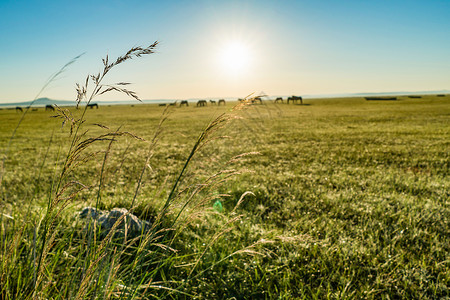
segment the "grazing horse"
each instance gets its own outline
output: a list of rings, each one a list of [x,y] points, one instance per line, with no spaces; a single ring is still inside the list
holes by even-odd
[[[226,104],[224,99],[220,99],[218,102],[219,107],[223,102],[223,105],[227,105]]]
[[[190,106],[188,104],[188,101],[186,100],[182,100],[180,103],[180,107],[184,105],[186,106]]]
[[[169,104],[169,106],[176,106],[177,102],[177,101],[174,102]]]
[[[289,97],[287,100],[287,104],[291,103],[289,102],[291,101],[295,104],[299,102],[301,103],[299,104],[303,104],[303,101],[301,96],[291,96],[293,97]]]
[[[20,112],[18,111],[23,112],[23,109],[20,107],[18,106],[15,108],[16,112]]]
[[[217,104],[215,100],[210,100],[211,105],[216,105]]]
[[[279,103],[279,102],[283,103],[283,98],[281,97],[279,97],[275,99],[274,103]]]
[[[46,105],[45,110],[47,111],[48,110],[55,111],[55,108],[51,105]]]
[[[203,106],[207,106],[207,101],[205,100],[200,100],[198,101],[196,106],[198,107]]]
[[[91,103],[93,104],[88,104],[87,107],[90,107],[88,108],[93,109],[95,107],[97,110],[98,108],[98,104],[96,103]]]
[[[260,102],[258,103],[262,104],[262,100],[261,97],[256,97],[252,99],[251,98],[251,103],[254,104],[257,102]]]
[[[166,106],[166,103],[160,103],[159,106]]]

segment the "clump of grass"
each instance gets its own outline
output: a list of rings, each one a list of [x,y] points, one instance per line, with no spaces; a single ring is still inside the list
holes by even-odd
[[[70,131],[71,141],[54,188],[48,199],[47,209],[38,229],[38,234],[41,238],[38,247],[39,256],[38,261],[34,263],[37,265],[34,286],[34,290],[42,290],[42,283],[47,256],[53,246],[56,237],[58,224],[58,218],[70,202],[79,192],[89,187],[77,180],[73,180],[70,176],[79,164],[85,162],[94,157],[96,153],[86,153],[88,148],[95,143],[104,142],[114,142],[118,137],[126,135],[138,138],[127,132],[118,131],[110,132],[94,137],[86,137],[87,131],[81,132],[85,120],[85,116],[88,106],[95,97],[110,91],[118,91],[138,100],[139,99],[134,92],[121,87],[128,83],[118,83],[114,85],[107,85],[103,84],[104,78],[112,68],[133,58],[153,53],[157,43],[156,42],[146,48],[136,47],[129,50],[125,55],[118,57],[115,61],[110,63],[107,56],[103,61],[104,66],[103,71],[95,75],[88,75],[83,86],[77,85],[77,97],[76,104],[78,109],[81,102],[86,101],[81,114],[78,118],[73,117],[70,111],[58,108],[56,117],[63,119],[63,125],[67,123],[70,125]],[[80,287],[85,287],[86,279],[90,277],[85,274],[80,285],[79,293],[85,291]],[[88,267],[89,272],[92,268],[88,262],[84,264]],[[93,86],[89,93],[89,83]],[[100,246],[98,251],[103,250],[104,246]],[[88,244],[92,244],[89,239]],[[89,247],[87,252],[90,253]],[[88,254],[87,259],[90,258]]]

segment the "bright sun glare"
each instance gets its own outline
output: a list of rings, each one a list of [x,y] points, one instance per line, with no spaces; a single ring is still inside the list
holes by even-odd
[[[220,62],[225,70],[232,73],[236,75],[243,72],[249,67],[251,60],[251,54],[249,48],[244,44],[240,42],[231,42],[226,45],[221,51],[219,58]]]

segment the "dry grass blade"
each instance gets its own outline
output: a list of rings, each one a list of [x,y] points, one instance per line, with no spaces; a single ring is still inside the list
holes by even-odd
[[[236,209],[240,206],[243,201],[245,197],[245,196],[250,195],[256,196],[255,195],[253,192],[247,191],[244,193],[243,193],[235,206],[232,212],[233,213],[234,213]]]
[[[103,86],[100,88],[107,87],[106,89],[102,90],[100,89],[98,93],[98,95],[101,95],[111,91],[115,91],[126,94],[127,95],[141,102],[142,102],[139,98],[135,92],[123,88],[117,87],[119,86],[105,85],[107,86]]]
[[[109,65],[105,65],[105,67],[109,67],[110,68],[115,65],[117,65],[133,58],[134,57],[141,57],[141,56],[150,54],[154,53],[156,48],[158,44],[158,42],[157,41],[145,48],[141,47],[134,47],[129,50],[126,54],[117,58],[115,62]]]
[[[105,125],[96,123],[95,123],[92,125],[97,126],[101,128],[109,130],[110,128]]]
[[[68,172],[81,163],[95,156],[95,153],[89,153],[86,155],[82,155],[88,147],[95,143],[103,141],[107,141],[111,144],[117,137],[126,135],[138,139],[142,139],[128,132],[111,132],[96,137],[84,138],[87,132],[87,130],[80,134],[81,128],[85,121],[86,110],[91,101],[97,96],[113,90],[124,93],[136,99],[139,99],[134,92],[121,87],[129,84],[125,82],[120,82],[115,86],[106,86],[106,91],[101,83],[111,68],[134,57],[140,57],[147,54],[153,53],[155,48],[158,43],[156,42],[146,48],[136,47],[129,50],[124,56],[121,56],[114,62],[110,64],[108,56],[102,60],[104,66],[103,71],[97,74],[87,76],[84,85],[76,84],[77,99],[76,100],[77,108],[82,101],[86,99],[86,104],[79,118],[74,118],[69,111],[57,107],[57,115],[53,117],[61,118],[63,127],[68,122],[71,126],[70,131],[71,141],[59,176],[55,184],[54,195],[49,197],[46,212],[42,220],[42,238],[40,241],[40,254],[37,269],[37,281],[40,282],[43,268],[46,266],[47,252],[51,249],[55,232],[54,223],[65,208],[67,204],[80,190],[71,193],[66,197],[62,197],[68,187],[72,186],[72,183],[65,184]],[[83,281],[78,296],[83,295],[86,285],[86,281]],[[89,97],[88,95],[89,80],[93,83]],[[102,244],[101,249],[105,246]],[[88,272],[92,271],[88,268]]]

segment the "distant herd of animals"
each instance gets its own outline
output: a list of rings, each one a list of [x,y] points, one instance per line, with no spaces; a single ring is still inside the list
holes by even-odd
[[[291,101],[294,104],[303,104],[303,100],[301,96],[291,96],[286,99],[288,105]],[[274,100],[274,103],[285,103],[282,101],[284,101],[282,97],[279,97]]]
[[[221,99],[217,101],[215,100],[209,100],[209,103],[212,105],[216,105],[220,106],[222,105],[226,105],[226,101],[223,99]],[[196,107],[203,107],[208,105],[208,101],[206,100],[198,100],[196,104]],[[182,100],[179,105],[179,107],[185,106],[189,106],[189,102],[186,100]],[[172,106],[176,106],[178,102],[179,101],[175,101],[175,102],[170,103],[167,105]],[[164,103],[162,103],[158,105],[161,106],[165,106],[168,104]]]
[[[290,103],[303,105],[303,99],[301,96],[297,96],[293,95],[284,99],[282,97],[278,97],[272,102],[276,104],[281,104],[285,103],[290,104]],[[226,101],[223,99],[218,100],[198,100],[195,107],[203,107],[208,106],[208,101],[210,105],[218,105],[216,106],[226,105]],[[372,96],[368,97],[364,97],[364,99],[369,101],[376,100],[398,100],[398,97],[392,96]],[[255,97],[248,100],[252,104],[263,104],[263,99],[260,97]],[[96,108],[97,110],[100,106],[96,103],[91,103],[86,106],[91,109]],[[179,107],[185,106],[189,106],[189,102],[187,100],[183,100],[179,102]],[[46,111],[55,111],[55,106],[51,105],[46,105],[45,108]],[[416,95],[408,95],[407,97],[413,99],[419,99],[423,96]],[[23,112],[25,108],[18,106],[15,107],[16,112]],[[177,106],[178,101],[167,104],[170,106]],[[446,94],[437,94],[436,97],[446,97]],[[237,101],[242,102],[247,100],[241,98]],[[158,106],[166,106],[166,103],[162,103]],[[39,108],[32,108],[32,111],[37,111]],[[8,109],[14,109],[13,107]],[[134,107],[134,105],[131,106]]]
[[[221,100],[198,100],[196,103],[196,107],[203,107],[210,105],[218,105],[216,106],[226,105],[226,101],[223,99],[219,99]],[[289,104],[291,103],[296,104],[303,104],[303,100],[301,96],[292,96],[287,98],[286,99],[286,103]],[[247,100],[248,102],[249,100],[251,104],[263,104],[263,100],[262,97],[255,97]],[[178,101],[176,101],[168,104],[166,103],[162,103],[158,105],[160,106],[176,106],[178,105]],[[189,102],[187,100],[183,100],[179,102],[179,107],[185,106],[189,106]],[[275,103],[284,103],[284,101],[282,97],[278,97],[274,102]],[[241,102],[246,101],[245,99],[239,98],[238,101]]]

